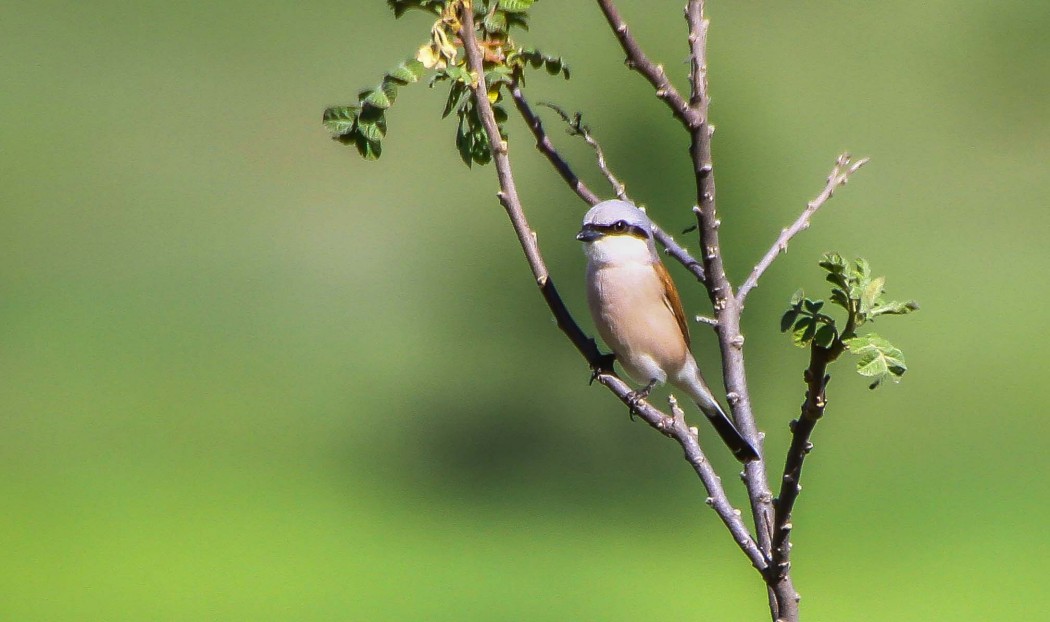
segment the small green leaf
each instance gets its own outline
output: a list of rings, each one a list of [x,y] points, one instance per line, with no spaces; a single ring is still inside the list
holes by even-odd
[[[815,314],[820,311],[824,304],[824,300],[815,300],[805,299],[804,304],[806,311],[811,314]]]
[[[855,267],[855,273],[858,280],[862,282],[867,281],[870,277],[870,264],[863,258],[857,258],[854,263]]]
[[[876,305],[883,292],[885,281],[885,277],[879,277],[872,280],[864,287],[860,297],[860,302],[859,311],[861,315],[867,315]]]
[[[837,253],[829,252],[830,253],[825,253],[818,265],[833,274],[846,274],[848,270],[848,265],[845,259]]]
[[[460,103],[467,90],[465,84],[458,82],[453,82],[450,88],[448,98],[446,102],[445,107],[442,113],[442,118],[447,117]]]
[[[913,300],[903,302],[899,301],[893,301],[878,305],[871,313],[872,317],[885,314],[892,315],[906,315],[919,309],[918,303]]]
[[[425,71],[425,66],[419,61],[414,59],[410,59],[403,62],[396,68],[387,74],[387,77],[398,82],[403,85],[405,85],[416,82],[421,78]]]
[[[522,13],[526,11],[531,7],[535,0],[498,0],[498,6],[504,11],[508,13]]]
[[[488,164],[491,159],[491,154],[488,137],[483,128],[479,127],[474,131],[473,142],[473,148],[471,154],[474,162],[480,165]]]
[[[506,33],[508,25],[506,13],[498,11],[495,11],[490,13],[484,18],[483,25],[486,30],[493,33]]]
[[[396,18],[400,18],[404,13],[410,9],[422,9],[433,13],[440,14],[445,0],[387,0],[387,4],[394,12]]]
[[[381,142],[368,140],[366,137],[359,133],[357,133],[355,143],[361,156],[368,160],[377,160],[381,155],[382,149]]]
[[[814,336],[817,328],[817,324],[816,320],[810,317],[803,317],[798,319],[794,326],[792,338],[796,346],[805,347]]]
[[[503,124],[509,119],[508,114],[505,109],[501,106],[497,105],[492,105],[494,118],[498,124]],[[503,133],[501,127],[501,135]]]
[[[780,328],[781,332],[786,332],[791,329],[799,314],[798,310],[794,308],[791,308],[783,314],[780,324]]]
[[[388,109],[392,104],[391,98],[388,95],[382,88],[361,92],[361,99],[362,103],[378,109]]]
[[[867,377],[874,378],[874,382],[869,386],[873,389],[877,388],[887,377],[898,383],[907,370],[902,351],[876,334],[872,333],[868,335],[847,340],[846,345],[849,350],[860,357],[857,363],[857,370],[860,375]]]
[[[834,343],[837,337],[837,331],[833,325],[829,324],[825,324],[816,331],[813,341],[819,346],[825,348],[830,348]]]
[[[451,65],[442,70],[449,78],[469,84],[473,84],[473,81],[469,72],[463,67],[456,65]]]
[[[460,114],[460,120],[456,137],[456,146],[462,161],[469,167],[472,165],[473,159],[471,155],[474,147],[473,142],[473,134],[467,130],[466,114]]]
[[[561,73],[565,79],[569,79],[571,75],[568,65],[562,57],[549,56],[534,48],[521,48],[508,55],[508,65],[520,68],[524,68],[530,66],[535,69],[544,67],[549,74],[554,75]]]
[[[500,65],[486,72],[485,77],[487,85],[491,87],[492,85],[501,83],[510,84],[513,79],[513,70],[509,67],[505,65]]]
[[[368,141],[372,143],[380,143],[385,135],[385,124],[375,123],[361,123],[358,127],[359,133]]]
[[[848,311],[850,310],[848,297],[845,292],[837,288],[834,288],[830,296],[831,302]]]
[[[528,31],[528,16],[524,13],[507,13],[506,16],[508,26],[508,30],[512,27],[518,27],[524,30]]]
[[[325,110],[323,114],[323,123],[325,127],[337,137],[353,133],[357,122],[357,114],[358,108],[353,106],[335,106]]]

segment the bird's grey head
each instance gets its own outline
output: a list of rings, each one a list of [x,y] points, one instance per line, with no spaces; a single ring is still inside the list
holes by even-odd
[[[591,243],[608,236],[629,236],[652,242],[653,235],[651,222],[643,211],[631,203],[620,200],[608,200],[593,206],[584,216],[582,227],[576,237],[582,242]]]

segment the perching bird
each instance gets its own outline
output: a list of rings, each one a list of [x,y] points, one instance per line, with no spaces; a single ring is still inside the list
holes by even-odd
[[[629,376],[647,385],[638,393],[644,397],[654,385],[667,382],[687,393],[711,422],[719,435],[740,461],[747,462],[758,458],[756,451],[734,426],[710,391],[690,350],[690,338],[686,319],[678,292],[655,247],[651,223],[643,211],[626,201],[611,200],[598,203],[587,212],[577,239],[583,242],[588,261],[587,272],[587,288],[589,307],[599,333]]]

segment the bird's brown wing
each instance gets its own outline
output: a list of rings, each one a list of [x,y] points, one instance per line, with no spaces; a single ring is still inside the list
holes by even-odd
[[[687,321],[679,294],[670,275],[662,262],[657,261],[654,266],[658,275],[663,282],[664,286],[664,303],[675,317],[686,343],[687,347],[690,347],[690,339]]]

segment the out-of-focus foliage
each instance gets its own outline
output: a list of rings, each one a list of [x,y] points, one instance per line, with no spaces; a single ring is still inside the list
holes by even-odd
[[[348,101],[411,54],[436,14],[409,10],[397,21],[383,2],[55,2],[5,2],[0,17],[0,416],[0,621],[546,620],[767,619],[754,571],[727,538],[675,445],[630,418],[604,389],[587,386],[589,371],[549,318],[496,198],[492,169],[463,167],[451,141],[457,117],[434,124],[448,98],[423,80],[400,89],[378,162],[328,139],[317,118],[324,105]],[[913,622],[966,619],[1030,622],[1046,615],[1044,524],[1050,505],[1037,476],[1050,470],[1044,382],[1047,249],[1050,135],[1049,2],[996,2],[764,3],[711,0],[709,41],[717,196],[727,271],[738,283],[822,186],[828,166],[844,149],[873,158],[820,212],[748,296],[744,324],[752,397],[769,453],[782,456],[803,394],[807,352],[787,346],[776,325],[792,292],[827,287],[813,261],[829,250],[868,258],[895,292],[920,299],[922,312],[874,326],[907,352],[908,381],[874,393],[835,370],[796,509],[792,565],[806,619]],[[535,2],[525,43],[571,60],[572,81],[530,75],[526,94],[584,112],[616,174],[669,232],[691,225],[695,190],[680,129],[644,81],[629,72],[602,16],[590,0]],[[581,322],[586,320],[582,254],[574,237],[585,208],[536,152],[510,106],[506,127],[520,192],[559,290]],[[646,50],[685,89],[688,69],[681,4],[620,0],[617,4]],[[540,109],[552,138],[594,189],[605,189],[587,144],[563,134],[554,113]],[[710,304],[685,271],[669,264],[689,313],[708,314]],[[715,341],[697,326],[694,346],[704,369],[718,369]],[[730,457],[711,453],[737,506],[745,505]],[[703,442],[714,437],[693,411]],[[694,235],[676,238],[697,253]]]

